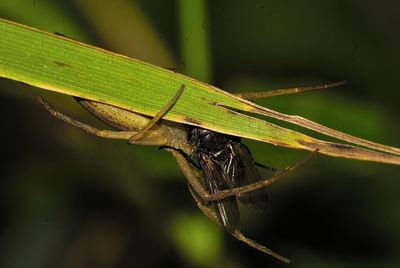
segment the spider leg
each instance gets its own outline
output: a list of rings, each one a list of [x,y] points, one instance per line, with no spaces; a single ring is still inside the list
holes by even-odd
[[[211,194],[205,197],[205,201],[210,201],[219,200],[226,197],[236,195],[240,195],[240,194],[256,190],[260,188],[266,187],[280,179],[299,167],[301,166],[317,153],[317,150],[309,154],[303,158],[292,165],[287,167],[281,171],[278,172],[271,177],[254,183],[239,187],[229,189],[221,191],[217,193]]]
[[[146,132],[160,120],[175,104],[183,92],[185,86],[183,83],[173,98],[166,104],[164,108],[157,113],[145,126],[136,133],[129,138],[129,143],[133,144],[134,143],[142,138]]]
[[[201,175],[198,170],[196,170],[184,156],[178,152],[174,150],[169,150],[173,155],[177,161],[179,166],[187,180],[189,185],[194,192],[205,202],[216,201],[231,196],[238,195],[268,186],[269,185],[291,172],[302,165],[313,156],[318,152],[315,151],[292,165],[287,167],[281,171],[269,178],[255,183],[239,187],[229,189],[218,192],[219,193],[210,194],[205,190],[203,186],[200,182]]]
[[[238,230],[236,229],[228,232],[230,233],[230,234],[240,241],[248,245],[249,246],[254,248],[281,261],[285,263],[290,263],[290,260],[282,256],[268,248],[260,244],[255,241],[248,238],[242,233]],[[196,203],[199,208],[203,213],[204,214],[213,221],[220,225],[221,225],[218,220],[217,216],[214,210],[206,206],[199,197],[193,190],[189,184],[189,189]]]
[[[40,96],[32,91],[32,93],[35,99],[39,101],[42,105],[50,114],[56,118],[65,122],[75,127],[82,129],[87,132],[96,136],[109,139],[128,140],[138,132],[136,131],[122,131],[102,130],[85,123],[83,123],[68,116],[60,112],[55,109]],[[145,136],[141,136],[143,137],[136,143],[146,145],[157,145],[161,146],[167,144],[167,140],[160,135],[156,130],[148,130]]]
[[[312,86],[296,87],[292,88],[278,89],[266,91],[254,92],[247,92],[233,94],[235,95],[242,98],[253,101],[259,99],[277,96],[280,96],[300,93],[305,92],[325,89],[334,87],[341,86],[347,83],[346,81],[338,81],[340,82],[336,82],[329,84],[327,84]]]

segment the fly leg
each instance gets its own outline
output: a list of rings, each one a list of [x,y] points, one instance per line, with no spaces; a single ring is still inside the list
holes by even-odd
[[[341,86],[347,83],[345,82],[347,81],[340,81],[335,83],[312,86],[296,87],[294,88],[278,89],[267,91],[255,92],[251,92],[237,93],[233,95],[249,100],[253,101],[259,99],[277,96],[278,96],[301,93],[303,92],[312,91],[330,88],[333,87]]]
[[[105,130],[101,130],[89,125],[90,124],[83,123],[68,116],[56,110],[50,105],[40,96],[34,93],[32,93],[35,98],[39,101],[50,114],[56,118],[65,122],[71,125],[82,129],[89,133],[99,137],[111,139],[125,140],[129,140],[131,137],[136,135],[139,131],[119,131]],[[141,139],[135,143],[146,145],[155,145],[160,146],[167,145],[167,140],[157,133],[157,130],[148,130],[146,135],[142,135]]]

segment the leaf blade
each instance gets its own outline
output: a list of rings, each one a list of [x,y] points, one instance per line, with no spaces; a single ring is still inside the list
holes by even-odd
[[[396,164],[400,164],[400,149],[392,147],[377,147],[370,143],[360,144],[366,147],[377,150],[386,149],[391,155],[360,148],[325,142],[292,130],[280,127],[274,124],[237,112],[235,110],[259,113],[271,117],[282,114],[254,104],[214,87],[178,73],[118,54],[12,22],[0,19],[0,76],[23,82],[35,86],[57,92],[110,104],[146,115],[153,116],[174,96],[181,85],[185,84],[185,90],[180,98],[164,119],[205,128],[224,133],[270,143],[275,145],[320,152],[333,156]]]

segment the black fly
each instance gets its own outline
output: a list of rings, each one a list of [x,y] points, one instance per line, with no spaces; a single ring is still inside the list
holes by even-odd
[[[255,163],[247,147],[240,142],[240,138],[226,135],[200,128],[191,128],[189,131],[188,140],[194,150],[193,154],[197,159],[203,172],[205,185],[212,195],[224,190],[251,184],[261,180],[261,176],[255,166]],[[214,209],[221,224],[230,232],[240,229],[240,217],[235,195],[216,201],[212,201]],[[241,202],[248,207],[254,210],[262,211],[266,205],[267,199],[265,188],[261,188],[253,191],[241,194],[238,197]]]

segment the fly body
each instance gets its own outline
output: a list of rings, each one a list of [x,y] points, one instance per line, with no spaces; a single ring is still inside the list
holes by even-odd
[[[262,180],[256,168],[254,161],[249,151],[245,145],[240,142],[240,138],[226,135],[200,128],[193,128],[189,130],[188,141],[193,147],[193,154],[197,159],[202,169],[205,185],[211,194],[253,183]],[[237,203],[235,195],[215,201],[211,201],[219,221],[227,230],[231,231],[240,229],[240,217]],[[265,207],[267,199],[265,189],[264,188],[249,192],[239,195],[239,200],[248,207],[258,210],[262,210]]]

